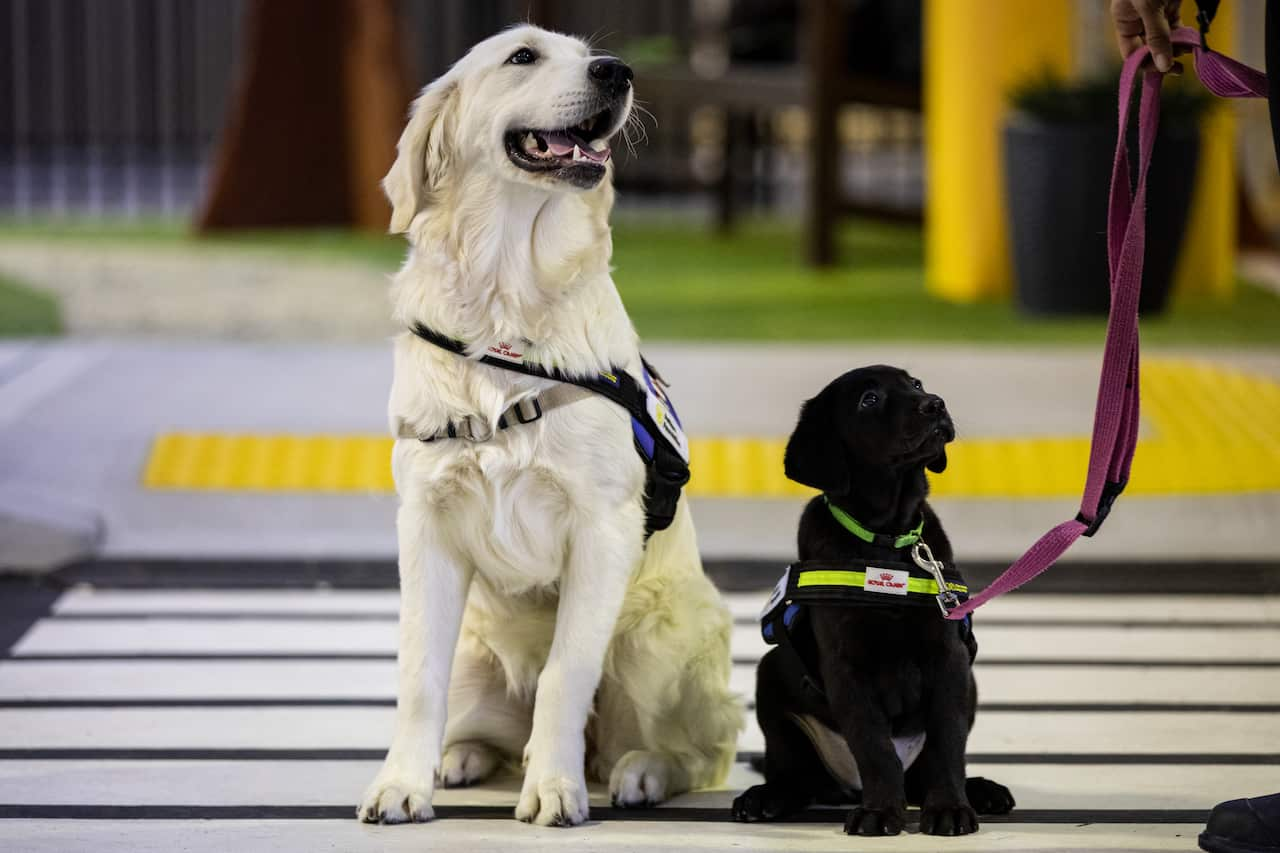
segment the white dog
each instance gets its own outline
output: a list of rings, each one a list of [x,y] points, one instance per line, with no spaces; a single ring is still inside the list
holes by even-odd
[[[434,785],[467,786],[522,755],[526,770],[515,817],[545,825],[573,825],[588,818],[586,771],[608,784],[615,805],[642,806],[721,781],[733,759],[742,717],[739,700],[728,691],[730,616],[701,569],[693,525],[683,500],[671,525],[645,541],[645,467],[633,446],[631,419],[624,408],[588,390],[478,362],[486,348],[584,377],[618,368],[641,376],[638,340],[610,277],[610,139],[625,124],[632,106],[631,70],[614,58],[593,56],[581,41],[525,25],[484,40],[418,96],[384,185],[393,207],[391,230],[406,233],[412,249],[392,288],[396,318],[408,328],[418,323],[471,346],[467,358],[408,333],[398,336],[389,413],[396,442],[392,464],[401,504],[397,518],[401,596],[397,722],[388,756],[357,811],[365,821],[391,823],[431,819]],[[500,428],[519,403],[544,415]]]

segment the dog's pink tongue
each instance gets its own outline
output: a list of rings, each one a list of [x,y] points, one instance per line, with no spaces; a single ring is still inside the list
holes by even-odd
[[[567,134],[556,132],[542,133],[542,137],[547,144],[548,149],[552,154],[562,157],[571,157],[575,145],[579,145],[581,151],[586,157],[595,162],[602,162],[608,159],[611,152],[609,148],[598,151],[582,146]]]
[[[566,134],[557,132],[549,132],[541,134],[551,153],[560,156],[571,155],[575,144],[574,140]]]

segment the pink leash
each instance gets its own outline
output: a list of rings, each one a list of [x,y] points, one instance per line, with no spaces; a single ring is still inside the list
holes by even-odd
[[[1139,117],[1139,152],[1136,190],[1130,195],[1129,161],[1126,138],[1134,80],[1149,52],[1144,46],[1127,58],[1119,82],[1119,131],[1110,191],[1108,234],[1111,301],[1095,416],[1088,472],[1079,515],[1051,529],[983,591],[948,611],[947,619],[959,620],[989,600],[1021,586],[1045,571],[1080,537],[1096,534],[1127,482],[1136,445],[1139,416],[1139,356],[1137,310],[1142,277],[1145,240],[1146,180],[1159,119],[1159,95],[1163,74],[1149,69],[1143,73]],[[1264,73],[1203,47],[1200,34],[1186,26],[1173,32],[1173,43],[1193,48],[1196,71],[1205,87],[1220,97],[1266,97],[1268,84]]]

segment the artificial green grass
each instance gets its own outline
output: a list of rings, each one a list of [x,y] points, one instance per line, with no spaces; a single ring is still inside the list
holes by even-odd
[[[632,317],[645,339],[757,340],[858,342],[892,340],[1001,343],[1099,343],[1105,334],[1105,318],[1030,318],[1020,315],[1009,300],[960,305],[933,298],[924,289],[922,236],[919,227],[858,221],[840,229],[840,265],[830,270],[810,270],[800,262],[802,247],[799,231],[773,223],[748,223],[726,239],[702,229],[650,224],[614,228],[614,275]],[[1164,316],[1142,319],[1143,341],[1166,344],[1280,344],[1280,297],[1241,281],[1234,302],[1178,301]]]
[[[58,303],[52,296],[31,290],[7,278],[0,276],[0,337],[26,337],[58,335],[63,329]]]
[[[745,221],[730,235],[718,235],[710,226],[686,217],[624,214],[615,217],[613,261],[616,281],[637,328],[646,340],[738,340],[860,342],[888,341],[967,342],[1024,344],[1098,344],[1105,334],[1105,318],[1030,318],[1019,315],[1009,299],[960,306],[931,297],[924,289],[922,230],[917,226],[854,220],[839,228],[840,265],[830,270],[812,270],[802,263],[802,236],[798,225],[776,220]],[[344,259],[393,271],[403,260],[405,245],[399,237],[325,229],[231,233],[205,238],[193,237],[185,224],[162,220],[120,224],[90,221],[64,223],[0,221],[0,247],[6,239],[54,239],[86,244],[159,244],[202,251],[260,251],[279,256]],[[1280,297],[1242,281],[1232,302],[1180,300],[1163,316],[1142,319],[1143,342],[1171,345],[1259,345],[1280,343]]]

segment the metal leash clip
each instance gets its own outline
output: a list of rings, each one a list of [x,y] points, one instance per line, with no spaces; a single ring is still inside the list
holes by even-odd
[[[922,540],[914,544],[911,551],[911,556],[914,562],[922,569],[930,573],[935,580],[939,591],[935,598],[943,615],[947,616],[951,610],[960,604],[960,597],[949,588],[943,574],[943,565],[935,559],[929,546]]]

